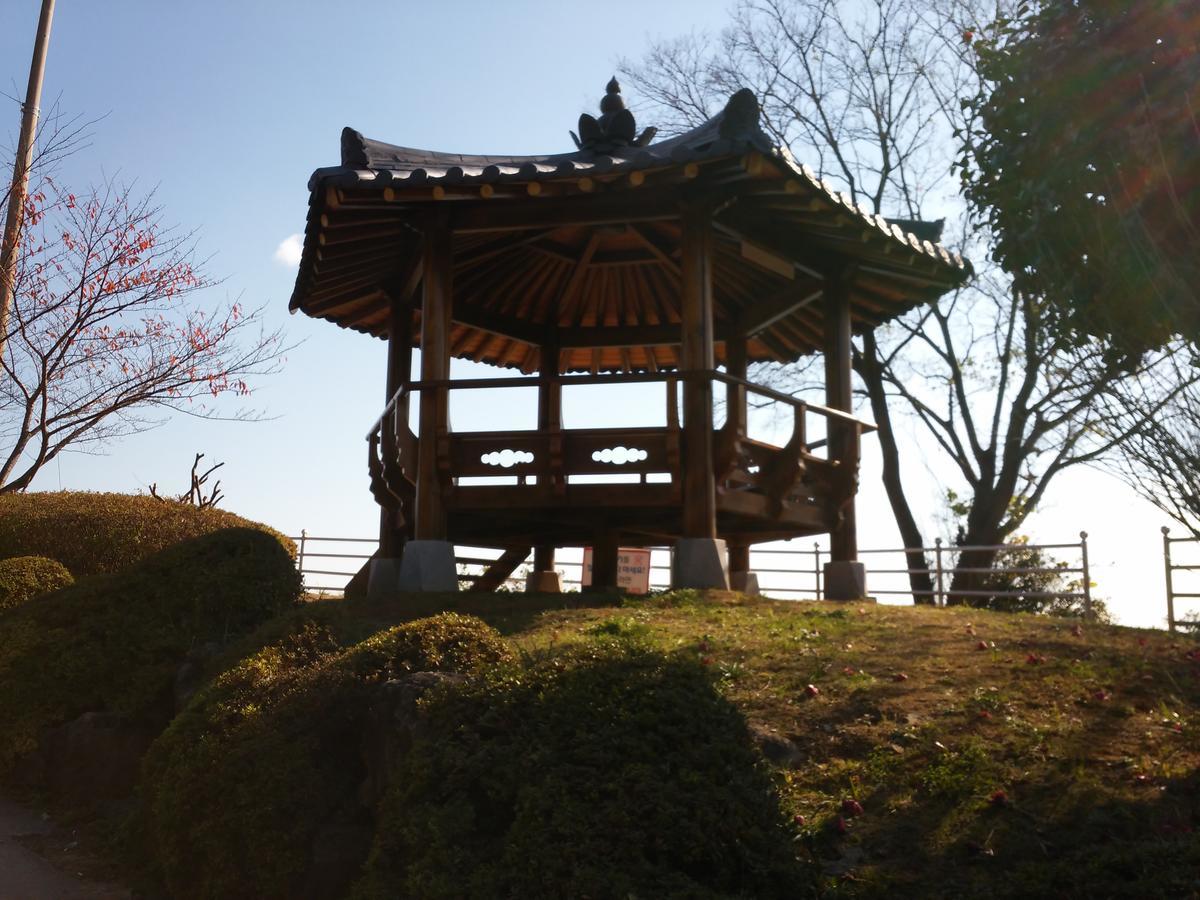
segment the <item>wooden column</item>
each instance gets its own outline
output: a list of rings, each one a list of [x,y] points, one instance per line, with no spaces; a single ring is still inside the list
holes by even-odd
[[[715,369],[713,344],[714,336],[711,260],[712,243],[710,213],[707,208],[687,206],[682,210],[682,281],[681,314],[682,321],[681,368],[686,372],[701,374]],[[683,536],[689,538],[716,538],[716,507],[714,477],[712,417],[713,401],[712,380],[700,377],[689,377],[684,381],[683,470]]]
[[[849,291],[850,274],[848,270],[828,280],[825,295],[825,346],[826,406],[848,413],[852,411],[852,324]],[[831,557],[834,562],[853,561],[857,559],[857,543],[854,499],[852,495],[843,507],[840,522],[831,534]],[[858,468],[857,435],[854,427],[831,420],[828,427],[828,459]],[[847,476],[846,481],[852,490],[856,479]]]
[[[558,488],[553,482],[554,478],[555,460],[562,457],[561,436],[562,421],[561,382],[559,375],[559,349],[556,341],[549,341],[540,346],[540,358],[538,394],[538,431],[549,435],[545,445],[547,458],[542,460],[538,476],[539,490],[544,486]],[[554,570],[555,549],[554,545],[540,545],[535,548],[534,572],[550,572]]]
[[[449,343],[452,311],[452,238],[447,215],[435,212],[425,220],[421,336],[421,381],[448,381],[450,353]],[[448,430],[448,388],[424,390],[420,402],[418,468],[417,476],[415,537],[419,540],[446,540],[447,524],[438,470],[438,445]]]
[[[739,385],[726,385],[726,428],[738,436],[746,436],[748,426],[747,395],[745,388]],[[727,374],[743,380],[747,378],[747,338],[743,335],[731,335],[725,343],[726,358],[725,365]]]
[[[410,298],[397,299],[393,297],[390,304],[386,380],[385,405],[390,402],[402,385],[409,381],[411,377],[413,307]],[[381,511],[380,536],[380,555],[384,558],[397,557],[402,549],[403,539],[398,518],[402,514],[400,510],[383,507]],[[390,438],[383,441],[383,447],[396,448],[396,438],[408,425],[409,401],[407,396],[396,406],[392,416],[382,427],[392,429]],[[385,468],[390,461],[384,460]]]

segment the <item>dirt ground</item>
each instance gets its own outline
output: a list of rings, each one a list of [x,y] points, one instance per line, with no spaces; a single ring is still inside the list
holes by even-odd
[[[99,883],[84,877],[85,865],[71,865],[84,860],[74,856],[71,835],[58,832],[52,823],[37,813],[4,798],[0,798],[0,900],[130,900],[130,891],[114,885]]]

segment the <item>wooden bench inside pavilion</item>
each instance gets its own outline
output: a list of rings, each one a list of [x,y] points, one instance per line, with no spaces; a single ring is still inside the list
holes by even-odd
[[[855,206],[773,145],[760,127],[758,102],[748,89],[734,94],[722,112],[690,132],[655,143],[653,128],[639,133],[613,79],[595,116],[581,115],[575,151],[545,156],[472,156],[409,149],[343,131],[341,165],[314,172],[303,254],[290,308],[389,341],[387,380],[383,411],[368,433],[368,475],[381,511],[380,551],[356,581],[375,593],[456,590],[455,544],[498,548],[504,552],[474,586],[491,590],[533,553],[532,589],[555,589],[554,549],[571,546],[593,547],[593,586],[616,586],[618,547],[671,545],[675,587],[750,589],[749,547],[756,543],[828,532],[833,560],[826,567],[826,597],[849,599],[865,595],[865,573],[857,558],[854,509],[861,441],[874,427],[851,415],[851,338],[955,287],[969,275],[969,265],[940,246],[929,223],[890,221]],[[563,387],[636,384],[641,405],[661,405],[661,426],[564,428]],[[523,430],[466,431],[450,429],[449,400],[456,390],[537,389],[537,427]],[[825,403],[809,404],[746,379],[752,362],[789,363],[816,352],[824,355]],[[770,442],[749,437],[748,412],[758,399],[789,410],[786,438]],[[515,377],[450,379],[451,357],[520,371]],[[419,378],[412,378],[412,349],[420,349]]]

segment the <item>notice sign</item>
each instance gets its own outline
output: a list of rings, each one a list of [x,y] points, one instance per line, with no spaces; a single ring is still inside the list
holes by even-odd
[[[619,548],[618,553],[617,586],[630,594],[646,594],[649,590],[650,581],[651,551],[637,548]],[[589,587],[592,583],[592,568],[593,552],[591,547],[584,548],[581,584]]]

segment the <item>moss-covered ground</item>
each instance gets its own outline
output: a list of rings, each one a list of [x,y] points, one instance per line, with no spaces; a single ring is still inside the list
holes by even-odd
[[[1045,617],[968,609],[772,601],[685,592],[648,599],[587,600],[596,605],[562,609],[563,599],[462,595],[422,600],[478,615],[500,630],[524,658],[535,659],[606,636],[628,635],[668,653],[690,655],[715,672],[722,690],[759,734],[777,735],[772,770],[782,804],[793,818],[797,852],[816,866],[829,896],[967,896],[1190,897],[1200,893],[1200,647],[1194,638]],[[384,620],[428,612],[402,600],[390,611],[377,608],[352,613],[365,620]]]

